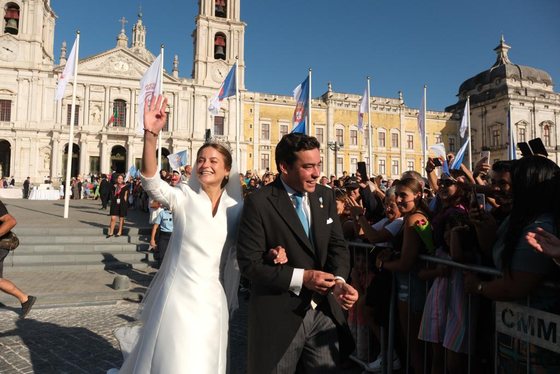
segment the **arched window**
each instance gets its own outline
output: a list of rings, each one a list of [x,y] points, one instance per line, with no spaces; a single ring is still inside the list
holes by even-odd
[[[550,127],[548,124],[544,124],[542,129],[543,141],[543,142],[546,147],[550,147],[551,146],[551,142]]]
[[[14,3],[9,3],[5,5],[4,24],[4,33],[7,33],[15,35],[19,34],[19,27],[20,9],[18,5]]]
[[[215,16],[217,17],[226,18],[227,16],[227,0],[215,0]]]
[[[113,126],[118,127],[126,127],[126,101],[125,101],[121,99],[116,99],[113,103],[113,109],[112,120]]]
[[[214,43],[214,58],[217,59],[225,60],[226,58],[226,38],[225,34],[221,33],[217,33],[215,36]]]

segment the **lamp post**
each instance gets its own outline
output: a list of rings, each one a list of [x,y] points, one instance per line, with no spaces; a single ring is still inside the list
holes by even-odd
[[[337,168],[338,160],[337,153],[338,155],[338,150],[339,150],[345,145],[341,142],[340,144],[338,141],[329,141],[327,144],[330,150],[334,151],[335,161],[334,169],[335,173],[335,177],[338,178]]]

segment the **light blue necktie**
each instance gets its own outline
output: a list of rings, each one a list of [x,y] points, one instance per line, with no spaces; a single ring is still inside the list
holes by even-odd
[[[301,193],[295,193],[292,195],[294,199],[296,212],[298,216],[306,234],[309,238],[309,223],[303,209],[303,197]]]

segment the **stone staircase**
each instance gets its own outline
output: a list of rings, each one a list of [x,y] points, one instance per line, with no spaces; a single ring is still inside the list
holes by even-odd
[[[49,227],[40,228],[34,227],[16,227],[14,231],[20,239],[20,246],[7,257],[4,262],[4,268],[10,272],[25,271],[91,271],[95,270],[132,269],[144,270],[148,268],[152,259],[148,252],[150,228],[124,228],[124,236],[107,238],[107,228],[97,227],[81,227],[77,228]]]

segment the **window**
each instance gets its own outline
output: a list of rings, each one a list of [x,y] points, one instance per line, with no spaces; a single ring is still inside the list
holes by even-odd
[[[441,134],[436,134],[435,137],[435,143],[441,143],[442,141],[442,139]]]
[[[407,149],[413,149],[414,147],[414,136],[411,134],[407,134]]]
[[[385,132],[380,132],[378,135],[378,140],[380,149],[381,148],[385,148]]]
[[[365,157],[364,160],[366,164],[366,170],[370,171],[368,170],[370,170],[370,166],[369,157]]]
[[[350,168],[351,172],[353,172],[357,171],[357,158],[351,158],[350,161]]]
[[[215,0],[215,15],[216,17],[225,18],[227,17],[227,0]]]
[[[11,100],[0,100],[0,121],[8,122],[11,121]]]
[[[113,113],[112,120],[113,126],[118,127],[126,127],[126,103],[124,100],[118,99],[113,102]]]
[[[90,173],[93,174],[100,175],[100,157],[98,156],[91,156],[89,157],[90,161]]]
[[[214,135],[223,136],[224,134],[224,117],[222,116],[215,116],[214,119]]]
[[[350,144],[353,145],[357,145],[358,143],[358,131],[356,130],[350,130]]]
[[[543,132],[543,142],[546,147],[550,147],[551,145],[550,127],[549,125],[545,125],[544,124],[542,134]]]
[[[4,17],[5,22],[4,27],[4,33],[16,35],[19,33],[20,9],[18,5],[14,3],[8,3],[5,7],[5,13]]]
[[[267,153],[262,153],[261,156],[261,168],[262,170],[266,170],[269,169],[270,165],[270,155]]]
[[[378,168],[378,173],[383,175],[384,174],[386,173],[386,167],[385,160],[383,159],[379,159]]]
[[[414,161],[409,160],[408,162],[407,160],[407,170],[410,171],[414,171],[415,167],[414,165]]]
[[[280,137],[281,139],[284,135],[288,134],[288,125],[284,124],[280,124],[279,128],[280,132]]]
[[[369,147],[369,129],[365,129],[364,132],[364,143],[366,147]]]
[[[261,126],[261,140],[270,140],[270,124],[266,123],[262,123]]]
[[[455,152],[456,150],[455,138],[454,137],[450,137],[449,140],[449,151],[451,152]]]
[[[391,166],[392,168],[392,174],[395,175],[399,175],[399,161],[397,160],[392,160]]]
[[[341,175],[344,168],[343,163],[343,159],[342,157],[338,157],[336,162],[337,164],[337,165],[336,169],[338,174]],[[338,175],[337,176],[338,178]]]
[[[320,158],[320,165],[321,173],[324,173],[324,162],[323,162],[324,160],[322,155]]]
[[[80,106],[79,105],[75,105],[75,111],[74,126],[77,126],[78,124]],[[69,104],[67,106],[67,119],[66,124],[69,125],[70,125],[71,119],[71,112],[72,106],[73,105]]]
[[[319,143],[322,144],[324,143],[324,128],[320,127],[316,127],[315,131],[316,137]]]
[[[226,58],[226,38],[225,34],[221,33],[217,33],[214,38],[214,58],[217,59],[225,60]]]
[[[344,130],[342,129],[336,129],[336,140],[338,144],[344,144]]]
[[[496,128],[492,130],[492,137],[491,144],[494,148],[495,147],[499,146],[500,142],[500,130]]]
[[[394,148],[399,148],[399,137],[398,133],[392,133],[391,136],[391,147]]]
[[[525,127],[522,127],[518,128],[518,142],[526,142],[526,129]]]

